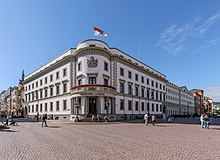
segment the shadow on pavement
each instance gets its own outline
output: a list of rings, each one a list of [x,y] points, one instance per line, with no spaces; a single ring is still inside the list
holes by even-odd
[[[62,128],[59,126],[48,126],[48,128]]]
[[[17,132],[19,131],[15,131],[8,129],[10,128],[0,128],[0,132]]]
[[[215,130],[220,130],[220,128],[211,128],[211,127],[208,129]]]

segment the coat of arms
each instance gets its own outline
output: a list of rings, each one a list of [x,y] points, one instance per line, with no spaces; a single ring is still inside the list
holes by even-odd
[[[89,68],[90,66],[92,68],[97,67],[98,63],[98,59],[96,59],[92,56],[91,55],[90,60],[88,58],[87,62]]]

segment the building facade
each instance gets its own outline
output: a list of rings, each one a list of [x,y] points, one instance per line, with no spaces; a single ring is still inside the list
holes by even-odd
[[[167,82],[167,93],[166,110],[166,114],[171,115],[193,115],[195,112],[195,107],[194,98],[193,94],[189,91],[188,90],[185,86],[181,87],[179,87],[169,82],[168,84]]]
[[[46,112],[56,118],[68,118],[73,119],[77,116],[82,119],[92,115],[100,114],[101,115],[108,115],[110,119],[114,120],[119,119],[130,119],[142,115],[147,112],[151,114],[156,114],[161,115],[165,104],[166,94],[166,76],[152,68],[121,51],[116,48],[111,48],[104,42],[97,40],[87,40],[80,43],[76,48],[72,48],[42,67],[25,77],[24,84],[25,106],[27,106],[28,115],[32,116],[41,115]]]
[[[200,89],[194,89],[189,91],[193,94],[194,98],[195,108],[195,113],[199,115],[203,114],[204,112],[205,114],[205,108],[203,104],[204,95],[204,91]]]

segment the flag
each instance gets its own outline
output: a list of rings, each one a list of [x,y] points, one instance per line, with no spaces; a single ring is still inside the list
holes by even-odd
[[[108,33],[106,33],[100,29],[96,27],[94,27],[94,32],[96,36],[108,36]]]

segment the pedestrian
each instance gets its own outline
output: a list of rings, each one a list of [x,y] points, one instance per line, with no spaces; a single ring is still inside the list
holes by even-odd
[[[4,120],[4,116],[5,118],[4,114],[1,114],[1,118],[2,122],[3,125]]]
[[[201,127],[202,128],[204,128],[204,115],[203,113],[200,117]]]
[[[144,116],[145,124],[146,125],[148,125],[148,116],[147,112]]]
[[[48,127],[47,123],[46,119],[47,121],[47,113],[45,113],[42,118],[42,128],[43,126]],[[45,125],[44,126],[44,124],[45,124]]]
[[[153,126],[155,126],[156,120],[155,116],[153,114],[152,117],[152,122]]]
[[[100,121],[100,114],[97,114],[97,121]]]
[[[6,116],[6,121],[5,125],[8,126],[9,118],[9,116]]]
[[[204,118],[204,127],[205,129],[209,129],[209,123],[210,125],[209,120],[209,119],[208,115],[205,115]]]

